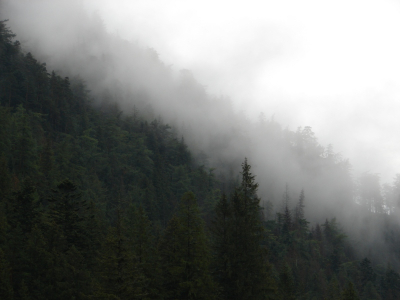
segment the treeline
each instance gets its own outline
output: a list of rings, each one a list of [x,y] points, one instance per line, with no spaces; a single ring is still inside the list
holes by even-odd
[[[246,159],[238,180],[218,181],[212,170],[196,164],[183,139],[175,136],[169,127],[160,120],[145,121],[138,110],[124,116],[113,101],[104,101],[94,109],[83,81],[71,81],[51,73],[30,54],[23,54],[4,21],[0,24],[0,299],[400,299],[400,275],[389,266],[373,265],[367,258],[359,260],[335,219],[310,227],[303,213],[308,201],[302,191],[295,207],[290,206],[288,187],[284,192],[282,207],[268,217],[260,205],[255,178]]]

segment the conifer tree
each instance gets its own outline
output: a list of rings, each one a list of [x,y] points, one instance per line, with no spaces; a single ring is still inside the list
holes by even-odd
[[[331,300],[336,300],[340,299],[341,294],[339,281],[335,275],[333,275],[329,283],[327,294],[328,294],[328,299]]]
[[[54,163],[54,154],[52,149],[50,140],[47,138],[46,140],[45,138],[44,146],[41,152],[40,159],[40,170],[41,172],[44,176],[46,180],[48,179],[51,171],[52,171]]]
[[[88,206],[84,198],[82,200],[82,194],[76,185],[68,179],[66,179],[56,186],[58,187],[53,190],[52,196],[49,200],[52,204],[50,214],[51,220],[57,225],[56,229],[59,230],[62,237],[60,247],[63,248],[68,248],[73,245],[79,250],[87,249],[88,243],[87,229],[84,225],[85,219],[89,217],[88,213]]]
[[[292,272],[290,267],[286,264],[285,264],[280,274],[279,275],[279,293],[281,297],[281,299],[288,300],[292,300],[296,299],[295,290],[295,284]]]
[[[360,298],[359,298],[352,282],[349,282],[347,286],[343,291],[341,300],[360,300]]]
[[[372,284],[375,280],[376,275],[372,267],[371,268],[371,263],[369,259],[368,258],[364,258],[361,262],[359,267],[361,275],[361,285],[364,286],[369,282],[372,282]]]
[[[27,242],[31,234],[32,228],[36,222],[38,213],[37,209],[38,203],[38,197],[36,189],[33,184],[32,181],[27,179],[21,185],[20,190],[14,193],[9,206],[8,216],[8,220],[10,227],[7,244],[12,250],[10,257],[10,262],[13,267],[13,274],[12,278],[13,282],[14,290],[19,289],[21,282],[29,272],[29,266],[30,262],[27,256]]]
[[[292,229],[293,225],[292,219],[292,215],[288,205],[285,205],[284,211],[283,214],[283,222],[282,233],[285,238],[286,241],[290,241],[290,233]]]
[[[17,112],[15,115],[16,137],[13,147],[13,162],[15,171],[24,178],[27,176],[36,174],[38,168],[37,163],[36,150],[36,146],[35,141],[32,135],[32,131],[29,117],[27,112],[25,108],[21,105],[17,107]]]
[[[390,300],[395,299],[399,299],[400,295],[400,275],[396,271],[391,268],[391,266],[387,266],[386,271],[381,283],[382,295],[385,300],[388,299]]]
[[[53,294],[56,285],[57,279],[54,275],[55,271],[54,258],[54,252],[52,253],[44,234],[40,228],[47,229],[43,224],[37,224],[32,229],[26,244],[26,253],[29,264],[25,274],[29,275],[21,283],[19,288],[20,292],[23,292],[23,287],[30,291],[26,295],[34,299],[47,298],[51,298],[50,295]]]
[[[305,208],[304,202],[305,200],[304,191],[302,188],[300,195],[298,203],[296,207],[295,213],[295,217],[296,221],[303,219],[304,219],[304,206]]]
[[[11,269],[2,249],[0,247],[0,299],[8,300],[12,300],[14,295],[14,291],[12,286],[12,282]]]
[[[162,260],[162,269],[164,281],[164,285],[165,299],[179,299],[183,300],[198,299],[214,299],[215,289],[209,270],[210,262],[210,252],[207,239],[205,235],[203,219],[201,219],[195,196],[192,192],[187,192],[182,197],[178,213],[171,219],[160,244],[160,252]]]
[[[308,231],[308,223],[306,219],[305,218],[304,212],[305,204],[304,205],[305,199],[304,191],[302,188],[298,202],[295,209],[294,224],[296,231],[298,237],[304,237],[305,235]]]
[[[382,299],[373,283],[369,281],[364,287],[363,285],[362,295],[362,299],[373,300],[382,300]]]
[[[152,226],[142,206],[137,207],[132,204],[128,209],[126,219],[127,242],[129,249],[132,253],[133,261],[133,268],[138,270],[139,275],[134,282],[135,290],[136,292],[135,299],[160,299],[161,295],[161,272],[159,266],[159,261],[158,252],[154,244],[154,236],[152,232]]]
[[[231,207],[225,194],[223,194],[216,206],[215,211],[215,217],[212,224],[213,242],[213,248],[215,257],[214,260],[214,273],[216,280],[219,285],[220,292],[224,300],[225,298],[226,300],[230,292],[231,286],[230,273],[231,275],[232,251],[232,216]]]
[[[134,282],[139,276],[138,272],[133,263],[133,254],[129,249],[121,214],[121,209],[117,207],[117,215],[116,226],[109,228],[102,247],[101,255],[99,259],[99,280],[100,284],[95,294],[99,299],[134,299],[136,294]]]
[[[13,205],[13,211],[10,215],[10,220],[15,229],[19,225],[24,235],[28,235],[30,232],[38,215],[38,211],[39,201],[37,191],[33,183],[29,178],[22,183],[20,191],[15,193],[12,205]]]
[[[269,265],[266,258],[266,250],[261,247],[264,237],[264,228],[262,224],[262,220],[261,209],[259,205],[260,200],[257,194],[258,183],[255,182],[255,177],[250,171],[251,168],[246,159],[242,165],[242,178],[240,186],[236,188],[229,205],[223,197],[217,207],[217,214],[218,218],[215,222],[213,232],[219,234],[215,236],[217,245],[222,245],[222,241],[217,241],[223,237],[228,244],[223,247],[219,246],[220,251],[216,255],[225,255],[216,259],[219,261],[219,268],[224,267],[218,275],[218,280],[221,285],[224,299],[268,299],[274,292],[274,285],[270,277],[269,270]],[[221,234],[225,231],[225,236]]]

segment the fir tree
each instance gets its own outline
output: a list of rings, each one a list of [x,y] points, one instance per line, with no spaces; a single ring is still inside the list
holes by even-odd
[[[195,299],[213,299],[215,295],[215,288],[210,273],[210,252],[207,239],[205,235],[203,220],[201,219],[195,196],[192,192],[187,192],[182,197],[178,212],[170,221],[160,245],[160,252],[162,260],[162,268],[164,280],[164,290],[166,299],[180,299],[184,300]]]
[[[259,205],[260,200],[257,194],[258,183],[255,182],[255,176],[250,173],[251,166],[245,161],[242,165],[242,180],[240,186],[236,188],[231,200],[231,213],[227,202],[223,198],[217,207],[219,216],[215,223],[214,232],[221,233],[215,237],[217,245],[222,245],[222,241],[217,241],[222,237],[229,243],[221,248],[217,255],[226,255],[217,258],[218,264],[224,268],[218,275],[218,279],[223,289],[223,299],[268,299],[274,292],[274,285],[270,277],[269,270],[269,265],[266,258],[266,250],[261,246],[264,239],[264,228],[262,224],[262,220],[261,209]],[[220,234],[225,231],[225,235]]]
[[[14,291],[12,286],[12,282],[11,269],[2,249],[0,247],[0,298],[6,300],[10,300],[14,299]]]
[[[134,282],[140,275],[136,267],[133,262],[133,253],[129,249],[128,241],[125,232],[126,231],[123,223],[121,209],[117,207],[117,218],[115,227],[109,227],[108,232],[105,238],[99,260],[99,279],[100,285],[95,293],[95,296],[101,299],[135,299],[136,292]]]
[[[138,275],[134,282],[135,290],[135,299],[161,299],[161,273],[159,265],[159,261],[158,252],[154,245],[154,235],[152,231],[152,226],[142,206],[137,207],[132,204],[128,209],[125,222],[126,222],[127,239],[128,247],[132,253],[133,261],[133,268],[138,270]]]
[[[371,263],[369,259],[368,258],[364,258],[361,262],[359,267],[361,275],[361,285],[364,286],[369,282],[372,282],[372,284],[375,280],[376,275],[372,267],[371,268]]]
[[[360,300],[360,298],[359,298],[352,282],[349,282],[347,286],[343,291],[341,300]]]
[[[52,204],[50,215],[52,221],[57,225],[57,229],[60,231],[62,239],[61,242],[65,239],[66,245],[58,245],[62,248],[65,247],[69,248],[70,246],[75,245],[80,250],[86,249],[88,245],[87,233],[87,229],[84,225],[85,218],[89,217],[87,213],[88,211],[88,206],[77,186],[69,180],[67,179],[57,185],[57,188],[53,190],[52,196],[49,200]]]
[[[213,247],[215,259],[214,268],[214,272],[216,280],[219,285],[221,295],[223,299],[227,299],[230,292],[231,286],[230,273],[231,275],[232,253],[232,216],[231,207],[225,194],[223,194],[216,206],[215,211],[215,217],[212,224],[213,242]]]

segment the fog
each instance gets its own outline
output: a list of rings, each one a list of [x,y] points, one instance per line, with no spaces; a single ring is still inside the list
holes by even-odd
[[[380,173],[384,181],[391,182],[393,177],[400,169],[400,142],[397,136],[397,129],[400,125],[396,113],[400,105],[397,100],[400,95],[399,59],[400,43],[396,37],[400,32],[400,4],[396,1],[296,1],[287,0],[283,1],[248,1],[244,2],[218,1],[203,1],[198,5],[182,1],[119,1],[119,5],[106,1],[87,1],[87,7],[98,10],[103,17],[108,29],[130,40],[137,40],[156,49],[162,60],[179,68],[190,69],[211,94],[228,94],[238,109],[243,110],[254,119],[261,111],[292,129],[302,126],[311,126],[323,144],[333,143],[335,149],[351,160],[354,170],[357,174],[367,171]]]
[[[322,222],[327,218],[336,217],[348,228],[353,228],[355,240],[360,239],[362,219],[353,217],[360,212],[360,203],[354,201],[354,179],[364,172],[379,173],[383,180],[391,183],[396,172],[400,171],[400,141],[396,138],[400,120],[395,114],[400,105],[396,100],[400,92],[400,58],[400,44],[395,41],[400,30],[399,3],[390,1],[339,1],[323,4],[319,1],[307,1],[300,3],[294,1],[266,2],[248,1],[244,4],[204,1],[199,6],[180,1],[94,1],[1,0],[0,19],[9,19],[8,25],[15,32],[25,51],[31,51],[36,58],[46,63],[49,72],[54,70],[73,79],[78,76],[86,82],[96,105],[102,109],[115,100],[126,115],[137,109],[148,120],[158,118],[171,125],[175,134],[184,138],[198,163],[215,168],[220,177],[235,176],[244,157],[248,157],[259,185],[263,205],[269,200],[279,211],[285,184],[289,185],[291,202],[294,206],[303,187],[306,195],[306,217],[313,222]],[[370,241],[377,241],[378,227],[370,230]]]
[[[400,169],[400,142],[396,135],[400,120],[396,115],[400,102],[396,101],[400,94],[399,58],[400,42],[395,38],[400,32],[400,4],[395,1],[334,1],[322,3],[310,0],[299,3],[295,1],[250,1],[245,4],[222,1],[202,1],[201,6],[182,1],[130,1],[121,0],[117,2],[85,0],[80,2],[90,14],[97,13],[102,19],[107,30],[129,41],[138,42],[141,46],[155,49],[161,60],[174,70],[189,69],[210,95],[228,95],[232,101],[236,110],[243,111],[254,121],[262,111],[268,118],[272,116],[281,124],[294,130],[299,126],[311,126],[323,145],[333,144],[336,151],[349,158],[356,174],[368,171],[380,174],[384,182],[391,182],[393,177]],[[70,17],[64,1],[45,2],[30,7],[29,1],[22,0],[4,8],[14,10],[18,20],[10,20],[10,24],[17,22],[22,26],[27,26],[32,19],[40,19],[37,30],[43,34],[50,29],[52,35],[51,46],[54,51],[61,51],[57,47],[66,48],[57,39],[70,40],[80,16],[73,12]],[[51,26],[52,17],[57,16],[59,23],[66,22],[58,28]],[[28,40],[26,27],[18,36]],[[50,45],[42,44],[43,49],[49,49]],[[40,14],[47,14],[41,21]]]

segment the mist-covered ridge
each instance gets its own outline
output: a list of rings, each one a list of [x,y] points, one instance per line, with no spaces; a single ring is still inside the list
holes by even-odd
[[[173,134],[184,139],[198,164],[214,168],[220,178],[228,178],[239,171],[240,162],[246,157],[251,161],[260,186],[259,192],[263,204],[273,205],[274,209],[279,210],[284,189],[288,184],[291,199],[295,199],[302,188],[307,196],[307,217],[311,220],[321,222],[326,218],[336,217],[343,224],[354,230],[356,240],[363,222],[357,217],[361,211],[397,215],[399,191],[397,176],[392,185],[381,186],[378,175],[368,174],[359,179],[352,176],[350,162],[334,151],[331,146],[320,145],[310,126],[304,126],[292,131],[261,113],[258,120],[249,120],[244,113],[235,111],[228,97],[209,95],[205,86],[198,82],[189,70],[176,71],[172,66],[165,65],[159,57],[157,51],[137,42],[130,42],[108,33],[99,14],[87,11],[81,1],[2,1],[1,18],[10,19],[8,23],[23,44],[23,52],[31,51],[39,61],[46,62],[48,70],[55,70],[63,76],[68,76],[72,82],[82,79],[90,91],[94,106],[107,113],[113,105],[128,116],[139,112],[147,121],[156,118],[172,127]],[[382,235],[371,233],[371,240],[380,240]],[[380,232],[378,227],[371,232]]]
[[[321,146],[311,127],[305,126],[292,131],[261,114],[259,120],[248,120],[244,114],[235,111],[227,98],[211,96],[187,69],[176,73],[158,58],[156,51],[121,39],[106,32],[100,17],[88,15],[78,1],[60,5],[38,0],[32,19],[22,13],[6,16],[10,21],[0,23],[0,237],[1,294],[6,299],[58,299],[85,298],[212,299],[288,299],[343,298],[358,292],[363,299],[395,299],[399,293],[398,213],[399,177],[393,185],[380,186],[379,175],[368,173],[356,180],[351,176],[351,165],[330,147]],[[61,35],[70,12],[77,24],[68,22],[67,35]],[[18,5],[8,7],[2,2],[1,19],[7,9],[18,9]]]

